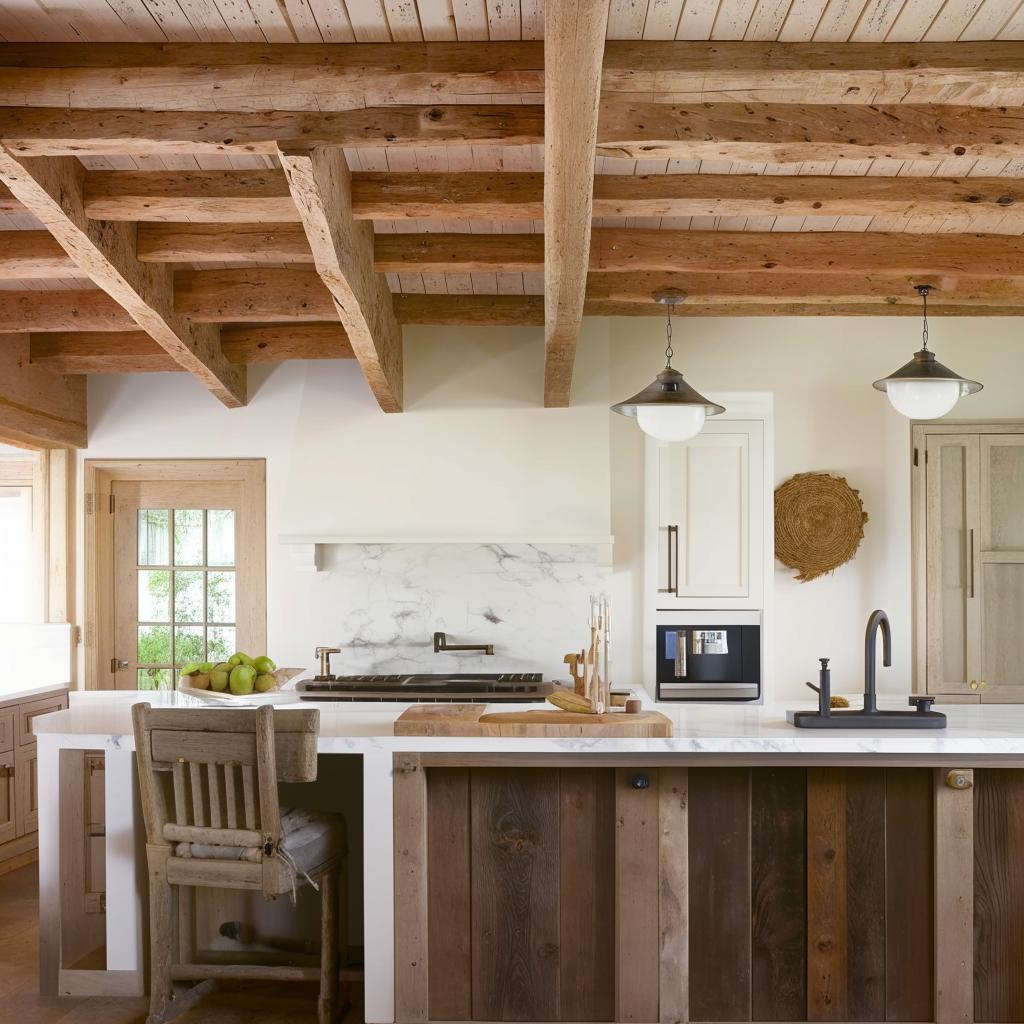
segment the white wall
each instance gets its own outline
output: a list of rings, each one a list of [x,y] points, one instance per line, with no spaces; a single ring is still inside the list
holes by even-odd
[[[616,681],[624,683],[639,667],[643,442],[634,422],[609,414],[606,406],[647,384],[663,361],[664,329],[658,318],[587,321],[581,342],[571,409],[542,410],[543,339],[540,329],[407,328],[406,333],[406,413],[390,417],[379,413],[354,362],[294,363],[251,371],[254,388],[248,408],[226,411],[183,374],[89,379],[90,446],[83,457],[265,457],[268,461],[268,573],[269,645],[279,663],[311,664],[312,646],[325,640],[310,629],[317,592],[315,578],[294,572],[278,536],[321,529],[354,534],[553,536],[614,534]],[[819,656],[832,656],[837,689],[856,691],[861,687],[863,626],[872,607],[886,607],[894,625],[894,669],[881,675],[880,686],[896,694],[910,686],[909,427],[869,385],[907,360],[920,341],[916,318],[697,319],[676,324],[676,364],[699,390],[771,390],[775,396],[777,481],[814,469],[840,473],[860,490],[871,518],[857,559],[830,577],[800,585],[781,567],[775,573],[775,671],[779,696],[796,695],[815,673]],[[933,319],[932,339],[941,361],[986,383],[986,390],[958,407],[960,418],[1024,418],[1024,352],[1018,319]]]

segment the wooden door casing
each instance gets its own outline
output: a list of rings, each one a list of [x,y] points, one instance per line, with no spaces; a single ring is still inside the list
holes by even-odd
[[[946,1008],[964,992],[963,972],[953,968],[937,985],[936,938],[941,923],[943,934],[971,898],[936,887],[962,859],[936,840],[949,815],[972,797],[946,788],[945,777],[928,768],[711,767],[605,768],[424,766],[418,755],[396,755],[396,1019],[406,1024],[431,1020],[488,1020],[666,1022],[805,1021],[953,1021]]]

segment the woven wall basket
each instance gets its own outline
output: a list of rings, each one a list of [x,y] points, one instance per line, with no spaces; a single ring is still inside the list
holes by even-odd
[[[807,582],[834,570],[854,557],[864,536],[864,524],[869,520],[859,495],[843,478],[824,473],[797,474],[775,490],[775,557],[785,565],[797,571],[798,581]]]

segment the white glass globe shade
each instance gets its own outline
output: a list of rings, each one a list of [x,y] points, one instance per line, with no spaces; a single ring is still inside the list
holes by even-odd
[[[941,417],[953,409],[961,395],[961,382],[956,380],[890,380],[887,385],[887,392],[889,400],[894,409],[910,419],[931,420]]]
[[[700,432],[705,422],[706,412],[703,405],[669,404],[639,405],[637,409],[637,420],[640,427],[644,432],[658,440],[669,442],[679,442],[689,440]]]

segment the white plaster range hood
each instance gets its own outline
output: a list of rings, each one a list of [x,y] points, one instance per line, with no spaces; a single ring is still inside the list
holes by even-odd
[[[486,534],[436,535],[380,534],[337,534],[316,532],[307,534],[281,534],[278,541],[288,549],[292,566],[296,571],[321,572],[324,562],[324,548],[333,545],[398,545],[423,544],[498,545],[502,546],[523,545],[543,546],[568,545],[606,547],[609,564],[614,537],[610,535],[557,534],[521,536]]]

